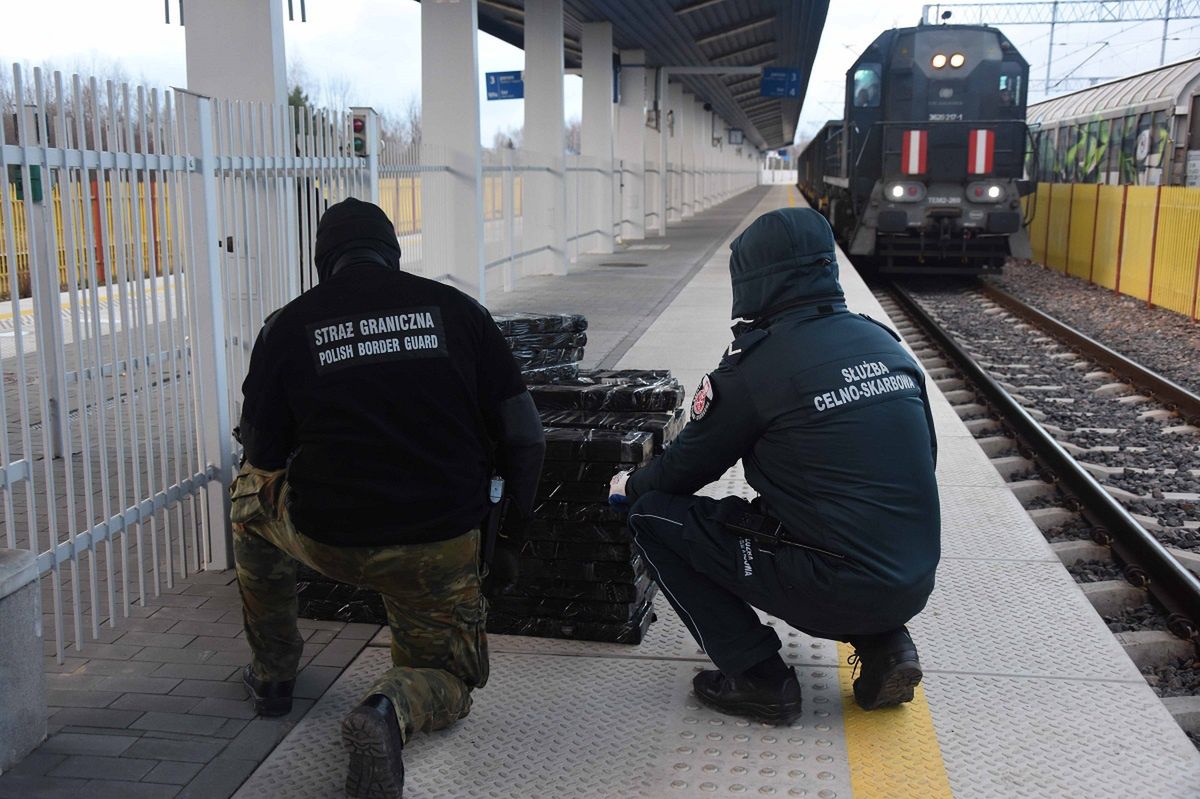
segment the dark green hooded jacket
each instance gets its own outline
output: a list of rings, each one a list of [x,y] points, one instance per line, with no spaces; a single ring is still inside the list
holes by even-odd
[[[833,235],[824,217],[809,209],[787,208],[761,215],[731,244],[732,317],[745,320],[717,370],[708,376],[692,406],[692,420],[663,456],[631,477],[627,489],[630,501],[653,489],[675,494],[693,494],[742,459],[747,480],[761,497],[755,507],[782,521],[790,536],[808,547],[778,558],[784,583],[812,607],[808,629],[833,633],[868,633],[902,624],[922,609],[931,590],[940,553],[939,502],[935,477],[936,445],[922,372],[888,328],[847,309],[840,284]]]

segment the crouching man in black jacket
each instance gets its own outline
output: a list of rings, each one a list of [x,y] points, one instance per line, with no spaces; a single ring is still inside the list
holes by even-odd
[[[811,209],[787,208],[762,215],[732,243],[733,318],[747,320],[734,327],[735,338],[717,369],[703,379],[692,402],[690,423],[664,454],[631,476],[616,475],[612,489],[632,503],[628,524],[664,594],[717,667],[694,678],[696,697],[717,710],[773,723],[789,723],[801,713],[800,684],[778,653],[781,643],[774,630],[758,621],[756,607],[814,636],[851,642],[861,673],[854,682],[855,699],[866,710],[910,701],[923,673],[905,623],[925,607],[941,552],[939,501],[935,478],[936,442],[922,371],[887,327],[847,309],[839,282],[834,241],[827,221]],[[752,503],[734,496],[718,500],[693,495],[741,459],[748,483],[760,494]]]

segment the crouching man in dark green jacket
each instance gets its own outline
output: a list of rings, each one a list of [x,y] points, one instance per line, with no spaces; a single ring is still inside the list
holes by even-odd
[[[833,234],[824,218],[810,209],[788,208],[762,215],[733,242],[730,264],[733,294],[735,337],[717,369],[702,380],[691,407],[691,422],[663,455],[631,476],[616,475],[612,492],[628,497],[630,528],[664,594],[719,670],[702,671],[693,681],[697,698],[720,711],[774,723],[789,723],[801,713],[800,685],[779,654],[780,639],[753,611],[757,607],[810,634],[852,643],[861,673],[853,684],[857,702],[866,710],[910,701],[923,673],[905,623],[926,606],[940,554],[940,513],[935,475],[936,443],[922,371],[887,327],[847,309],[839,283]],[[693,495],[740,460],[758,497],[751,503],[735,496],[717,500]]]

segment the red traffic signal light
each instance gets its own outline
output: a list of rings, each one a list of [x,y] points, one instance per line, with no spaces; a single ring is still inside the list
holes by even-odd
[[[370,154],[368,153],[367,132],[367,120],[366,115],[354,114],[351,119],[352,145],[354,154],[361,157],[366,157]]]
[[[357,116],[353,118],[352,124],[354,133],[358,134],[364,132],[366,127],[366,122],[364,118]]]

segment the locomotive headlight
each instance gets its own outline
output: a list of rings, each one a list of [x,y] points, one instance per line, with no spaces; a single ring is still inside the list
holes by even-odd
[[[982,182],[975,182],[967,185],[966,190],[966,198],[972,202],[985,204],[1001,202],[1005,196],[1004,186],[1001,184]]]
[[[965,63],[965,55],[961,53],[955,53],[950,56],[949,61],[951,67],[956,68],[961,68]]]
[[[947,56],[942,53],[937,53],[932,57],[931,66],[935,69],[941,69],[945,67],[947,63]]]
[[[884,187],[884,197],[892,202],[901,202],[905,203],[920,202],[926,198],[926,187],[922,182],[912,182],[898,182],[889,184]]]

